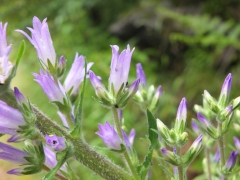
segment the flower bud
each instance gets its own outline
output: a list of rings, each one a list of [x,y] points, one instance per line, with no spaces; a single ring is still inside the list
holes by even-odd
[[[219,105],[222,107],[225,107],[228,102],[230,94],[232,83],[232,77],[231,73],[229,73],[224,82],[222,86],[222,87],[219,99],[218,104]]]
[[[173,152],[165,148],[161,148],[161,152],[163,157],[164,157],[165,161],[166,161],[175,166],[179,166],[180,164],[180,160],[179,156],[178,156]]]
[[[183,98],[180,103],[179,107],[178,108],[177,115],[174,128],[176,133],[181,134],[183,133],[185,129],[185,125],[187,114],[186,98]]]
[[[238,154],[238,152],[236,151],[232,151],[228,160],[222,170],[222,172],[225,176],[230,174],[236,163],[237,158]]]
[[[205,100],[206,100],[208,104],[210,109],[217,114],[218,114],[218,113],[220,110],[218,106],[217,101],[210,95],[208,91],[204,90],[204,92],[203,96]]]
[[[202,135],[199,135],[198,137],[193,143],[184,156],[183,155],[182,161],[185,167],[187,167],[196,157],[200,152],[202,147]]]

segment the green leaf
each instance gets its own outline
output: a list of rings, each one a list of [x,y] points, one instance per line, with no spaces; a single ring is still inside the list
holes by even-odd
[[[16,65],[15,63],[16,67],[17,67],[25,51],[25,46],[26,48],[25,41],[22,41],[22,42],[19,49],[18,54],[16,61]]]
[[[158,144],[158,134],[155,132],[153,131],[157,131],[157,125],[156,120],[151,112],[147,109],[148,127],[148,139],[149,139],[151,143],[148,149],[148,151],[147,155],[144,160],[142,164],[137,167],[138,172],[143,180],[145,178],[148,171],[152,164],[151,159],[152,159],[152,155],[153,151]]]

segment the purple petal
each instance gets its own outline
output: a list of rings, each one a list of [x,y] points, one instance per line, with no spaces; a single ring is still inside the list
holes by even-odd
[[[137,70],[136,69],[137,74],[137,78],[140,79],[140,84],[145,86],[146,84],[146,77],[142,67],[141,63],[138,63],[136,64]]]
[[[45,137],[46,141],[46,145],[47,144],[53,148],[54,150],[58,151],[62,151],[66,148],[65,139],[62,137],[61,137],[54,135],[46,135]]]

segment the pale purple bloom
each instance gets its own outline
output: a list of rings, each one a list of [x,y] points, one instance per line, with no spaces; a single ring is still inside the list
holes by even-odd
[[[110,148],[110,149],[117,150],[121,150],[121,148],[122,140],[120,138],[112,125],[111,126],[107,120],[104,125],[100,124],[98,124],[99,130],[99,132],[94,133],[98,135],[102,138],[102,139],[106,146]]]
[[[24,104],[27,105],[28,104],[26,99],[22,93],[21,93],[17,87],[14,87],[14,92],[15,98],[18,104],[21,106]]]
[[[34,78],[35,76],[35,81],[39,83],[45,93],[48,97],[50,101],[54,102],[57,101],[62,103],[63,104],[66,97],[66,96],[65,92],[62,86],[59,81],[56,83],[53,78],[48,72],[44,73],[44,72],[41,68],[40,70],[40,74],[33,73]]]
[[[65,127],[69,127],[66,116],[62,113],[59,111],[57,111],[57,113],[62,121],[62,122]]]
[[[95,90],[96,95],[100,98],[101,98],[105,97],[106,93],[106,90],[103,84],[102,84],[100,79],[90,70],[89,71],[89,76],[91,83]]]
[[[136,68],[137,78],[141,79],[140,80],[140,84],[145,86],[146,84],[146,77],[142,67],[141,63],[137,63],[136,66],[137,70]]]
[[[23,169],[24,168],[17,168],[10,170],[6,173],[19,176],[22,175]]]
[[[49,148],[50,147],[45,146],[43,147],[44,149],[45,159],[45,163],[43,164],[45,164],[50,168],[54,168],[57,164],[56,153]],[[61,170],[65,171],[66,173],[67,169],[65,163],[61,168]]]
[[[45,137],[46,141],[46,145],[47,144],[52,147],[55,151],[62,151],[66,148],[65,139],[62,137],[61,137],[54,135],[46,135]]]
[[[77,52],[74,61],[68,74],[64,82],[64,87],[66,92],[67,92],[72,89],[71,94],[75,94],[78,93],[78,88],[80,84],[84,79],[85,71],[85,61],[83,55],[79,56]],[[93,64],[94,63],[88,63],[87,66],[87,72],[88,72],[90,68]]]
[[[124,49],[119,55],[119,48],[117,45],[113,45],[111,46],[112,50],[112,59],[110,68],[111,70],[110,74],[109,83],[110,87],[113,83],[115,95],[118,92],[121,86],[126,87],[128,81],[128,77],[130,66],[132,54],[134,50],[130,51],[130,47],[128,44],[127,49]]]
[[[13,67],[12,63],[8,60],[8,57],[11,51],[11,45],[8,46],[7,44],[6,33],[7,23],[4,24],[4,27],[1,21],[0,23],[0,84],[4,84],[6,80],[10,75]]]
[[[231,171],[233,168],[235,166],[238,154],[238,152],[236,151],[232,151],[229,158],[224,167],[224,169],[229,170],[227,171]]]
[[[168,158],[172,157],[171,158],[173,157],[173,152],[169,150],[166,148],[161,148],[161,152],[163,156],[163,157]]]
[[[39,58],[44,66],[48,67],[48,59],[55,68],[56,62],[56,54],[53,45],[49,30],[47,22],[46,23],[47,19],[46,17],[42,22],[35,16],[34,15],[33,22],[33,28],[27,27],[31,33],[31,38],[28,34],[21,30],[16,30],[16,31],[21,33],[27,37],[29,41],[33,44],[37,52]]]
[[[234,137],[234,144],[237,150],[240,151],[240,140],[236,137]]]
[[[159,99],[162,94],[163,93],[162,88],[163,87],[159,86],[158,87],[153,98],[154,99],[159,100]]]
[[[140,79],[136,79],[129,87],[127,90],[129,94],[130,97],[133,97],[136,93],[138,90],[139,85],[140,81]]]
[[[22,126],[26,124],[21,112],[16,109],[13,108],[7,105],[5,102],[1,101],[0,102],[0,127],[11,129],[18,130],[20,125],[21,126]]]
[[[26,157],[30,155],[24,151],[18,149],[6,144],[0,142],[0,159],[4,159],[3,160],[19,164],[26,164],[28,163],[26,159],[23,157]]]
[[[228,100],[228,98],[229,98],[232,85],[232,77],[231,73],[229,73],[224,82],[222,86],[222,87],[220,95],[220,101],[222,97],[223,99],[223,96],[225,96],[224,99],[224,101]]]

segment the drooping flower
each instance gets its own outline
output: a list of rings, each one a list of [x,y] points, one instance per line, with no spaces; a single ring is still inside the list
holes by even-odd
[[[12,46],[10,44],[8,47],[7,42],[6,33],[7,23],[4,24],[4,27],[1,21],[0,23],[0,84],[4,84],[6,80],[10,75],[13,67],[12,63],[8,60],[8,57],[11,51]]]
[[[117,150],[121,150],[121,144],[123,144],[121,139],[120,138],[112,125],[111,126],[107,120],[104,125],[100,124],[98,124],[99,130],[99,132],[94,133],[98,135],[102,138],[102,139],[106,146],[110,148],[110,149]]]
[[[124,49],[119,55],[119,48],[117,45],[113,45],[111,46],[112,50],[112,57],[110,69],[111,68],[109,81],[110,87],[112,83],[113,84],[115,93],[116,95],[122,85],[125,87],[126,87],[128,80],[128,76],[130,68],[131,59],[134,49],[134,47],[132,51],[130,51],[130,47],[128,44],[127,49]]]
[[[56,151],[62,151],[66,148],[65,139],[62,137],[56,136],[55,134],[53,135],[47,135],[45,136],[46,142],[49,146],[50,146]]]
[[[54,168],[57,164],[57,162],[58,162],[56,157],[56,153],[48,147],[46,146],[43,147],[45,156],[45,160],[44,164],[50,168]],[[60,169],[66,172],[67,172],[66,164],[64,164]]]
[[[0,151],[1,149],[0,155],[0,159],[18,164],[26,164],[28,163],[26,159],[24,157],[30,156],[26,153],[26,152],[13,147],[9,145],[5,144],[1,142],[0,143]]]
[[[33,73],[33,75],[35,78],[34,80],[39,83],[39,84],[42,88],[45,93],[48,97],[50,101],[55,102],[57,102],[56,101],[61,103],[64,104],[64,100],[66,97],[65,91],[64,90],[62,86],[58,80],[58,84],[55,82],[53,78],[48,72],[44,73],[44,72],[41,68],[40,70],[40,74]]]
[[[21,33],[28,38],[28,39],[34,46],[37,52],[39,58],[44,66],[44,67],[48,67],[48,59],[52,65],[53,66],[55,67],[56,65],[56,56],[55,49],[54,49],[51,37],[48,26],[47,22],[47,18],[46,18],[41,22],[35,15],[32,22],[33,24],[33,28],[28,27],[28,28],[31,33],[31,38],[28,34],[21,30],[16,30],[16,31]]]
[[[0,125],[1,127],[5,127],[11,129],[18,129],[19,126],[25,125],[25,122],[23,117],[20,111],[17,110],[7,105],[5,102],[1,101],[0,102]]]
[[[77,52],[74,61],[68,74],[64,82],[64,87],[66,92],[70,91],[71,89],[71,94],[75,94],[78,93],[78,88],[80,84],[84,79],[85,71],[85,61],[83,56],[81,55],[79,56]],[[92,63],[88,63],[87,66],[87,73],[93,64],[94,63]]]

